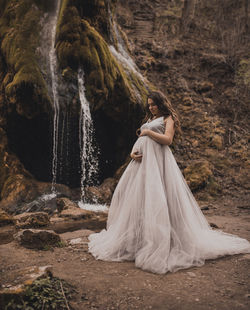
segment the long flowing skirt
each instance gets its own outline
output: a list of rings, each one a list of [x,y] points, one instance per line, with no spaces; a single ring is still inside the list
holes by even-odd
[[[110,206],[107,224],[107,230],[103,229],[100,233],[94,233],[89,236],[89,250],[95,258],[107,261],[115,261],[134,260],[137,267],[156,273],[165,273],[169,271],[173,272],[185,268],[203,265],[205,260],[227,255],[243,253],[250,253],[250,244],[246,239],[211,228],[200,209],[181,172],[169,147],[160,144],[145,136],[138,139],[134,147],[143,154],[142,162],[131,161],[121,178],[114,193]]]

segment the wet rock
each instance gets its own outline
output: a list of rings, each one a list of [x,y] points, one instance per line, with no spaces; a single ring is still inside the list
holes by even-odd
[[[26,229],[18,232],[14,237],[17,242],[21,245],[27,248],[34,249],[44,249],[60,245],[61,241],[61,240],[60,236],[53,231],[51,230],[44,230],[30,229]]]
[[[104,181],[100,186],[96,186],[88,187],[86,190],[86,198],[91,201],[101,203],[101,204],[110,202],[115,188],[117,184],[117,180],[114,178],[108,178],[104,180]]]
[[[8,197],[0,202],[0,207],[12,214],[20,214],[26,212],[46,212],[49,214],[53,214],[57,207],[56,202],[56,198],[61,197],[71,197],[71,190],[67,186],[60,184],[55,184],[57,194],[51,193],[51,183],[39,182],[31,179],[28,181],[21,176],[20,177],[18,182],[22,183],[22,181],[26,181],[22,185],[15,183],[8,185],[8,189],[11,190],[12,194],[7,196]],[[16,186],[14,185],[18,185],[19,190],[15,189],[15,190],[11,188]]]
[[[33,213],[25,213],[18,215],[17,214],[14,218],[16,221],[16,227],[19,228],[35,228],[49,225],[50,223],[49,217],[47,213],[45,212],[37,212]]]
[[[65,198],[57,198],[56,201],[57,209],[60,214],[63,210],[70,209],[79,208],[79,206],[74,202],[69,199],[64,197]]]
[[[7,225],[13,224],[15,223],[15,219],[10,215],[6,212],[4,210],[0,209],[0,227]]]
[[[16,207],[15,212],[17,214],[28,212],[45,212],[52,216],[57,209],[57,199],[60,197],[65,197],[65,193],[62,193],[58,194],[44,194],[40,196],[34,200],[28,203],[20,205],[21,206]],[[70,192],[66,192],[67,195]]]
[[[64,217],[64,218],[76,220],[83,219],[91,218],[93,216],[93,212],[85,210],[78,208],[70,208],[65,210],[64,210],[60,213],[60,217]]]

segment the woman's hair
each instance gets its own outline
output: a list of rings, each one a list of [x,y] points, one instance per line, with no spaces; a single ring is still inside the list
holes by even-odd
[[[147,98],[148,102],[148,99],[152,99],[153,103],[158,106],[157,107],[164,117],[172,116],[174,123],[174,127],[177,134],[181,134],[181,130],[179,118],[177,112],[175,111],[167,97],[161,92],[159,91],[154,91],[150,92]],[[146,109],[145,107],[146,113],[145,117],[142,122],[143,123],[144,123],[150,119],[152,118],[152,114],[149,109],[148,103],[146,103]]]

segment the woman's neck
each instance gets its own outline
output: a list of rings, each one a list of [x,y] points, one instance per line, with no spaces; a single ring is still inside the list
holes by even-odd
[[[161,113],[160,115],[151,116],[153,117],[151,118],[152,120],[163,116]]]

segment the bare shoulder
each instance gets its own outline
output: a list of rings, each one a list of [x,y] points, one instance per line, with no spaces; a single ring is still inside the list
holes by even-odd
[[[174,121],[171,115],[165,118],[164,119],[164,123],[169,125],[173,125],[174,123]]]

